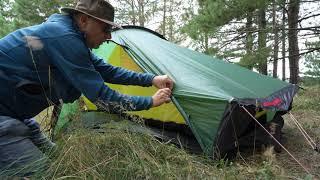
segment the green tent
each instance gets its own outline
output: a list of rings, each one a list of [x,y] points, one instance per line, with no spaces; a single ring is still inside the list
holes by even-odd
[[[192,50],[179,46],[166,40],[160,35],[148,29],[132,26],[125,26],[124,29],[115,30],[112,34],[112,41],[104,44],[93,52],[102,57],[115,66],[121,66],[133,70],[153,73],[157,75],[163,74],[167,74],[174,80],[175,84],[172,97],[173,103],[141,112],[128,112],[142,117],[146,119],[152,119],[159,122],[175,124],[185,126],[190,129],[204,153],[209,155],[218,154],[225,157],[230,152],[239,147],[239,142],[244,133],[252,129],[252,124],[254,121],[245,110],[260,121],[270,121],[276,113],[284,114],[289,110],[294,96],[298,89],[297,86],[263,75],[254,72],[244,68]],[[134,87],[117,85],[109,85],[113,88],[123,93],[135,95],[151,95],[157,90],[153,87],[149,88]],[[86,111],[98,110],[89,101],[84,98]]]

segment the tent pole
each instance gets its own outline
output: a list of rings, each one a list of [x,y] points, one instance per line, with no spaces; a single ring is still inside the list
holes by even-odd
[[[187,115],[178,102],[174,96],[171,97],[173,103],[175,104],[178,110],[181,114],[188,124],[189,126],[190,124],[189,119],[189,115]]]

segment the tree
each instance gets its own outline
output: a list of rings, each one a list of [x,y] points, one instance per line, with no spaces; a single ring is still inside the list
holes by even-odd
[[[273,26],[274,42],[273,59],[273,77],[276,78],[277,78],[278,63],[278,59],[279,45],[278,46],[279,41],[278,26],[277,20],[277,16],[276,12],[277,6],[276,1],[274,0],[273,5],[273,10],[272,14],[273,18]]]
[[[320,78],[320,51],[314,51],[306,55],[305,56],[305,62],[304,64],[307,69],[308,67],[308,70],[304,73],[305,75],[317,78]],[[307,41],[306,45],[307,47],[315,49],[320,49],[320,41],[317,42],[309,43]]]
[[[253,29],[254,31],[253,24],[253,14],[252,12],[248,12],[247,14],[246,21],[246,28],[245,26],[246,34],[246,40],[245,45],[246,49],[246,53],[240,60],[239,64],[242,66],[247,68],[251,70],[254,68],[255,64],[254,58],[255,58],[253,51],[254,51],[254,36]]]
[[[289,59],[290,83],[297,83],[299,78],[299,60],[302,55],[310,53],[316,50],[310,47],[304,48],[299,48],[299,44],[308,39],[313,39],[319,32],[319,20],[320,13],[314,10],[310,11],[305,9],[300,10],[301,5],[315,6],[319,9],[320,5],[317,1],[283,0],[209,0],[198,0],[199,6],[199,13],[192,18],[185,27],[185,32],[193,39],[197,42],[202,39],[199,44],[204,44],[202,52],[213,52],[213,55],[224,58],[229,61],[237,62],[241,65],[250,69],[254,69],[264,74],[267,72],[267,64],[272,61],[273,69],[273,76],[277,77],[278,62],[279,56],[279,45],[281,41],[282,77],[284,81],[286,78],[286,60]],[[282,19],[278,16],[282,13]],[[278,23],[282,21],[281,27]]]
[[[286,9],[285,4],[286,6],[286,0],[283,0],[283,4],[281,4],[282,6],[282,30],[281,28],[282,36],[281,40],[282,42],[282,80],[285,81],[286,79],[286,56],[285,58],[286,54],[286,32],[285,28],[286,22]]]
[[[122,24],[136,25],[144,27],[147,22],[153,17],[157,9],[157,1],[155,0],[120,0],[115,3],[115,4],[117,8],[117,18],[120,22]]]
[[[266,34],[266,24],[265,15],[263,17],[259,16],[258,9],[264,9],[268,1],[269,0],[232,0],[228,1],[222,0],[199,0],[199,14],[192,19],[185,28],[185,32],[193,38],[199,39],[199,35],[205,34],[208,42],[215,42],[213,43],[209,43],[209,45],[204,52],[213,52],[216,56],[225,58],[226,59],[240,59],[239,64],[249,68],[249,69],[256,68],[266,73],[266,58],[268,55],[268,49],[265,42]],[[259,34],[259,38],[260,46],[255,45],[257,34]],[[257,18],[261,17],[260,21],[260,26],[254,23]],[[193,28],[197,27],[198,32],[196,34]],[[265,10],[260,12],[265,14]]]
[[[290,83],[296,84],[298,83],[299,73],[299,52],[298,37],[298,33],[297,29],[298,25],[298,17],[300,4],[300,0],[289,0],[288,15],[288,24],[289,28],[288,32],[289,44],[289,58],[290,78]]]
[[[269,54],[267,47],[267,37],[266,26],[267,24],[266,19],[266,15],[265,8],[263,7],[258,10],[258,28],[259,26],[258,35],[258,55],[257,53],[258,63],[257,68],[260,73],[266,75],[267,75],[268,71],[267,70],[267,62],[268,52]]]
[[[75,2],[75,0],[67,0],[63,1],[57,0],[48,1],[36,0],[15,0],[11,9],[9,15],[13,20],[14,25],[15,29],[40,23],[46,20],[47,17],[54,13],[58,13],[59,12],[59,8],[63,6],[73,6]]]
[[[1,26],[0,31],[0,38],[4,36],[14,29],[12,22],[12,19],[10,19],[9,15],[8,15],[12,6],[12,1],[7,0],[4,0],[0,1],[0,22]]]
[[[155,29],[158,32],[168,39],[169,41],[177,43],[181,42],[181,41],[185,38],[181,35],[180,30],[184,23],[183,20],[183,16],[181,12],[183,11],[182,0],[163,0],[162,5],[161,7],[160,5],[158,10],[160,14],[162,10],[162,22],[161,20],[159,27]]]
[[[131,25],[138,26],[147,27],[161,34],[168,40],[177,43],[181,42],[184,38],[180,31],[181,26],[184,24],[183,15],[184,8],[183,10],[182,0],[124,0],[120,0],[113,3],[116,8],[116,19],[120,24],[125,25]]]
[[[166,17],[167,9],[167,0],[163,0],[163,16],[162,25],[160,26],[162,31],[162,35],[165,36],[166,36],[166,27],[167,15]]]

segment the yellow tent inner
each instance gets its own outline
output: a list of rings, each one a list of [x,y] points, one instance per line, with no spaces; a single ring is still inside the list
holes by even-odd
[[[158,107],[152,108],[148,110],[138,111],[132,111],[127,113],[130,114],[137,115],[143,118],[150,119],[159,120],[165,122],[173,122],[179,124],[185,124],[185,120],[172,102],[165,104]],[[113,48],[112,52],[110,53],[109,57],[102,57],[109,61],[107,62],[113,65],[113,66],[117,66],[121,67],[138,72],[143,72],[143,70],[138,66],[121,46],[109,42],[108,44],[104,44],[99,48],[99,52],[95,53],[98,55],[107,56],[107,55],[103,53],[99,54],[100,51],[103,52],[103,49],[109,48]],[[106,83],[109,87],[120,92],[124,94],[142,96],[152,96],[157,90],[157,88],[153,86],[151,87],[145,87],[125,85],[119,85]],[[97,107],[91,102],[87,98],[83,97],[84,105],[85,110],[92,111],[97,110]]]

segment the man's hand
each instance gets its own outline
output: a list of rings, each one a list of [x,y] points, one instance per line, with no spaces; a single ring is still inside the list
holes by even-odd
[[[171,78],[167,75],[161,75],[159,76],[155,76],[153,80],[152,79],[152,84],[156,87],[160,89],[167,88],[169,88],[171,90],[173,89],[173,85],[174,83]]]
[[[151,107],[156,107],[162,105],[164,103],[168,103],[172,100],[170,98],[171,94],[171,90],[168,88],[162,88],[164,89],[159,89],[152,97],[153,102],[153,106]]]

